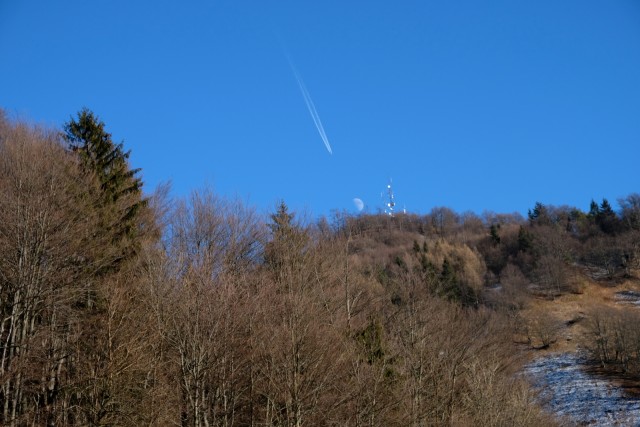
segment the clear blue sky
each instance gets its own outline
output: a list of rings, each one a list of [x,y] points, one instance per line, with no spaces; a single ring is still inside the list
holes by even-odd
[[[447,206],[458,211],[526,212],[537,201],[549,204],[571,204],[587,210],[590,199],[611,199],[639,191],[640,117],[640,0],[619,0],[365,1],[248,1],[0,0],[0,106],[14,116],[58,127],[85,105],[99,115],[115,138],[132,151],[132,166],[142,168],[147,192],[163,181],[172,180],[174,195],[185,195],[209,182],[220,195],[238,196],[266,212],[282,197],[295,210],[306,209],[314,215],[329,214],[332,209],[356,211],[352,199],[359,196],[371,212],[382,206],[380,194],[391,176],[399,205],[412,212],[426,213],[434,206]],[[287,53],[302,77],[324,126],[333,154],[329,155],[311,117],[287,57]]]

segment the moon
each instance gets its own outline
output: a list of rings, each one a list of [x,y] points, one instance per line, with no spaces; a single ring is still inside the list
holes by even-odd
[[[356,208],[359,212],[363,210],[364,206],[364,202],[359,198],[355,198],[354,197],[353,202]]]

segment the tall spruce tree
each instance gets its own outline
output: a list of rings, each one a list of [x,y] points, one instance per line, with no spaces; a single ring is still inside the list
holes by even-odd
[[[271,231],[271,241],[266,244],[265,251],[265,263],[272,272],[276,281],[281,285],[286,284],[291,289],[291,281],[300,282],[300,278],[302,274],[302,270],[305,264],[306,250],[309,240],[309,236],[304,228],[294,222],[294,214],[289,212],[287,205],[282,201],[277,207],[276,212],[270,215],[271,222],[267,224]]]
[[[592,198],[590,205],[590,211],[589,209],[588,217],[594,220],[598,217],[600,213],[600,209],[597,203]]]
[[[553,222],[548,209],[545,205],[537,201],[533,209],[528,211],[528,215],[529,221],[531,225],[551,225]]]
[[[500,244],[501,240],[499,233],[500,225],[501,224],[492,224],[490,228],[490,234],[491,240],[494,246]]]
[[[615,212],[606,198],[602,200],[598,214],[596,217],[596,222],[603,232],[607,234],[614,234],[618,229],[619,221],[617,216]]]
[[[105,129],[105,124],[89,109],[83,108],[77,115],[64,125],[65,138],[71,151],[77,154],[85,172],[94,175],[99,185],[100,197],[100,206],[96,206],[104,231],[108,233],[109,243],[117,247],[116,251],[112,254],[113,262],[108,264],[115,265],[135,252],[139,230],[139,213],[147,202],[142,196],[142,182],[138,175],[140,169],[131,169],[128,162],[130,151],[124,151],[122,143],[114,143],[110,134]]]

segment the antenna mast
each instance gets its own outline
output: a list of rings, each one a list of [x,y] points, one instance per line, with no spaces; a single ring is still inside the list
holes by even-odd
[[[394,196],[391,183],[392,183],[391,178],[388,185],[387,186],[387,197],[388,197],[387,201],[385,205],[385,213],[393,218],[394,214],[394,210],[395,204]]]

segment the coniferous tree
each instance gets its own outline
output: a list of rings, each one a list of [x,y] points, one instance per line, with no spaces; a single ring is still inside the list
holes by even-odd
[[[523,252],[527,252],[533,250],[533,237],[529,231],[522,226],[520,226],[517,239],[518,245],[518,250]]]
[[[136,176],[141,169],[130,169],[128,163],[130,151],[124,151],[122,143],[116,144],[112,141],[111,134],[105,131],[105,124],[92,112],[84,107],[78,114],[77,120],[72,118],[64,127],[66,139],[72,151],[78,153],[85,168],[95,173],[98,178],[106,200],[114,202],[125,194],[142,192],[142,180]]]
[[[441,270],[440,279],[440,288],[439,292],[440,296],[444,297],[448,299],[453,300],[460,301],[461,297],[457,280],[455,269],[453,265],[452,265],[447,258],[444,258]]]
[[[112,244],[120,248],[110,257],[114,258],[110,268],[135,252],[135,245],[139,232],[139,216],[141,209],[148,203],[142,196],[142,181],[137,175],[141,169],[132,169],[127,162],[131,151],[124,151],[122,143],[117,144],[112,141],[111,134],[105,130],[105,124],[90,109],[84,108],[77,115],[76,119],[72,118],[64,126],[65,136],[69,149],[78,155],[81,165],[86,172],[95,176],[99,184],[101,205],[96,207],[100,214],[105,230],[109,230],[110,235],[105,243]]]
[[[455,281],[456,279],[455,275],[455,271],[453,267],[447,258],[444,258],[442,266],[441,276],[441,280],[445,285],[449,285]]]
[[[500,225],[492,224],[490,228],[490,236],[492,241],[494,245],[496,245],[500,244],[501,240],[500,236],[498,231],[500,227]]]
[[[287,241],[293,237],[294,231],[294,227],[293,222],[294,214],[288,212],[288,208],[284,201],[281,201],[277,208],[276,212],[270,215],[271,221],[268,225],[271,232],[271,240],[267,245],[265,249],[265,262],[272,270],[277,272],[284,266],[286,255],[285,247]]]
[[[304,261],[306,253],[305,249],[309,241],[309,237],[306,231],[294,222],[294,214],[289,212],[287,205],[282,201],[278,206],[276,212],[270,215],[271,221],[268,226],[271,231],[271,241],[266,244],[265,251],[265,262],[268,267],[275,276],[276,281],[282,284],[287,282],[287,286],[292,286],[291,280],[299,281],[300,271],[305,262]]]
[[[590,203],[589,211],[580,219],[580,235],[585,239],[598,235],[602,232],[598,224],[598,218],[600,215],[600,208],[597,202],[592,199]]]
[[[590,218],[594,219],[598,217],[600,213],[600,209],[597,203],[592,199],[590,205],[590,209],[588,215]]]
[[[128,350],[120,354],[109,343],[127,340],[125,330],[117,331],[113,320],[122,315],[132,322],[132,316],[120,311],[118,295],[130,292],[126,275],[142,246],[143,226],[144,222],[142,212],[147,203],[142,196],[142,181],[137,175],[140,170],[130,168],[128,161],[130,153],[124,150],[122,143],[114,143],[103,122],[92,112],[85,108],[64,125],[64,138],[70,154],[75,156],[86,184],[85,193],[78,195],[80,199],[87,198],[91,200],[90,212],[97,220],[92,235],[92,241],[96,248],[92,253],[78,261],[79,267],[87,273],[87,279],[77,284],[79,290],[74,297],[73,307],[77,310],[78,322],[77,330],[83,345],[76,348],[72,364],[78,383],[91,383],[92,387],[77,394],[75,398],[87,425],[120,424],[112,421],[128,411],[134,402],[120,392],[129,387],[138,388],[138,375],[146,376],[145,372],[122,371],[118,365],[120,356],[127,358]],[[121,380],[134,381],[125,386],[118,384]]]
[[[599,209],[600,214],[604,215],[605,216],[609,216],[616,215],[607,199],[605,197],[602,202],[600,206],[600,211]]]
[[[275,239],[281,238],[290,233],[291,233],[294,226],[293,224],[294,214],[288,212],[288,207],[284,201],[281,201],[277,208],[276,212],[270,215],[271,220],[272,222],[268,225],[273,234]]]
[[[267,225],[271,231],[271,242],[267,245],[266,252],[266,260],[268,264],[283,254],[283,249],[288,249],[300,253],[307,241],[307,233],[299,226],[294,221],[295,214],[289,213],[289,209],[283,200],[278,206],[276,212],[270,215],[272,221]]]
[[[553,221],[550,216],[548,208],[543,204],[537,201],[533,210],[529,210],[528,213],[529,222],[533,225],[551,225]]]
[[[609,234],[615,233],[618,227],[618,219],[616,214],[607,199],[603,199],[596,217],[596,222],[603,232]]]

